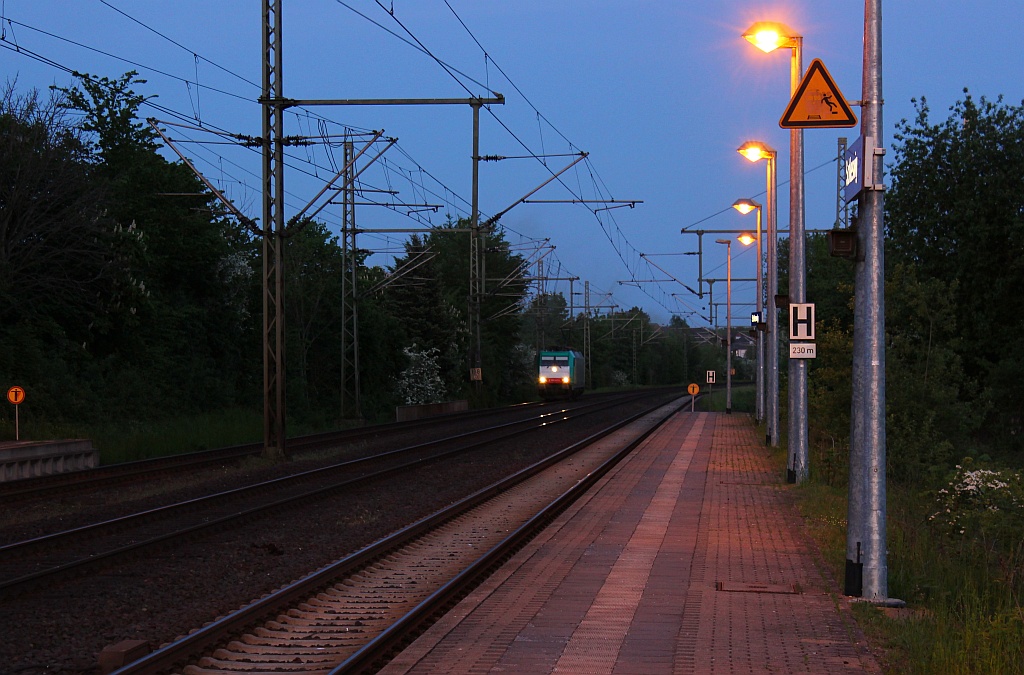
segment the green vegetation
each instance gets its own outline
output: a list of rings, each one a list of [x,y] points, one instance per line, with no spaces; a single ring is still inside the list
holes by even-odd
[[[906,600],[909,609],[887,613],[867,604],[856,608],[874,643],[885,648],[888,673],[1024,673],[1024,483],[1024,420],[1021,411],[1024,358],[1014,344],[1024,297],[1018,290],[1024,285],[1024,211],[1018,177],[1024,173],[1024,108],[965,97],[944,122],[933,124],[923,99],[914,123],[902,122],[893,147],[892,186],[886,196],[886,387],[888,578],[889,596]],[[828,257],[822,241],[812,238],[808,245],[808,296],[816,301],[819,315],[818,352],[810,377],[811,481],[797,490],[808,523],[836,580],[842,580],[846,554],[846,480],[848,472],[853,268],[848,262]]]
[[[732,384],[732,410],[736,413],[746,413],[753,414],[755,410],[755,404],[756,390],[754,385],[750,383]],[[726,387],[724,383],[715,385],[709,393],[707,385],[702,385],[701,391],[705,393],[700,399],[695,408],[700,411],[713,412],[724,412],[726,408]]]
[[[1016,501],[1017,516],[1012,511],[998,515],[981,504],[962,504],[952,510],[966,527],[951,530],[941,525],[946,503],[935,494],[923,494],[896,484],[888,489],[889,595],[908,601],[908,609],[888,612],[865,603],[854,608],[872,644],[884,649],[886,672],[902,674],[969,673],[992,675],[1024,672],[1024,615],[1020,604],[1021,570],[1024,565],[1024,523],[1020,523],[1020,505],[1024,492],[1018,473],[1015,490],[1002,490],[1002,498]],[[846,553],[846,489],[812,481],[798,488],[799,505],[837,585],[842,583]],[[993,537],[993,529],[1001,531],[1005,538]],[[980,525],[982,519],[991,521],[988,527]],[[786,462],[782,456],[778,461],[780,468]]]

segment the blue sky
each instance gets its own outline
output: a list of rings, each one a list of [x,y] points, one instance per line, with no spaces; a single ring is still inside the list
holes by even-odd
[[[658,322],[678,313],[693,325],[707,325],[707,304],[645,261],[650,260],[691,288],[697,288],[697,259],[697,236],[680,234],[680,228],[735,229],[753,227],[753,216],[743,217],[729,207],[741,196],[763,201],[765,167],[747,162],[735,150],[746,139],[762,140],[779,149],[779,227],[788,225],[788,134],[777,123],[789,100],[789,51],[762,54],[739,37],[756,20],[784,21],[804,36],[804,67],[821,58],[848,101],[861,99],[863,2],[830,0],[773,2],[654,0],[283,0],[283,87],[285,96],[304,99],[463,98],[501,91],[507,102],[481,114],[481,154],[514,158],[480,165],[480,208],[485,217],[506,209],[571,162],[571,153],[588,152],[588,157],[532,196],[531,200],[639,200],[641,205],[600,210],[601,205],[521,203],[502,217],[507,239],[527,258],[543,257],[546,275],[590,281],[592,305],[642,306]],[[161,107],[142,111],[166,122],[190,117],[194,125],[253,135],[260,134],[261,18],[258,0],[1,0],[0,72],[20,90],[73,84],[68,69],[114,78],[133,68],[149,82],[137,89]],[[1024,97],[1024,61],[1015,31],[1024,14],[1017,0],[903,2],[883,2],[883,146],[890,147],[896,122],[916,115],[910,99],[926,97],[936,122],[968,87],[972,94],[1019,105]],[[365,201],[441,205],[436,213],[404,207],[359,206],[356,222],[366,229],[406,229],[444,223],[447,214],[467,216],[471,191],[471,110],[461,106],[352,106],[293,110],[285,117],[286,135],[312,135],[381,130],[399,142],[362,175]],[[172,128],[196,164],[250,216],[260,216],[259,156],[221,143],[213,134]],[[835,220],[836,146],[838,137],[857,138],[855,128],[805,131],[806,227],[829,228]],[[319,146],[292,149],[286,180],[286,212],[295,213],[318,193],[341,155]],[[407,234],[360,234],[360,246],[377,251],[370,263],[385,264]],[[705,235],[704,276],[725,277],[725,250]],[[741,321],[754,297],[754,283],[735,282],[733,322]],[[734,278],[754,276],[754,252],[734,245]],[[321,213],[333,227],[341,220],[336,206]],[[569,294],[567,282],[549,282],[545,288]]]

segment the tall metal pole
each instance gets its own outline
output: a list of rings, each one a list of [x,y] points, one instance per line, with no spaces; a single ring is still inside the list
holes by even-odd
[[[590,306],[590,295],[589,280],[585,280],[584,285],[584,357],[586,368],[586,380],[587,386],[593,387],[592,370],[591,345]]]
[[[478,392],[482,381],[481,305],[483,290],[482,260],[483,256],[479,223],[479,114],[481,105],[479,101],[471,104],[473,115],[472,160],[471,230],[470,255],[470,311],[471,331],[473,346],[471,350],[470,378]]]
[[[731,318],[731,246],[731,240],[725,239],[720,239],[715,242],[727,245],[727,291],[726,344],[727,349],[726,370],[726,414],[731,414],[732,410],[731,388],[732,377]]]
[[[263,52],[262,93],[263,220],[262,225],[263,283],[264,407],[264,458],[281,460],[286,458],[285,401],[284,296],[283,233],[285,224],[283,208],[284,202],[283,118],[281,26],[281,0],[263,0]]]
[[[756,287],[757,297],[756,308],[759,318],[759,324],[756,328],[757,343],[756,400],[755,410],[757,422],[762,422],[765,417],[765,344],[764,333],[761,329],[760,322],[764,320],[763,279],[762,221],[762,207],[758,204],[756,212],[757,266],[756,279]]]
[[[342,233],[342,328],[341,339],[342,353],[341,376],[341,419],[362,419],[358,332],[358,299],[357,294],[358,262],[358,252],[356,240],[355,201],[355,190],[354,143],[346,140],[343,145],[346,170],[344,175]]]
[[[789,295],[791,303],[806,303],[804,160],[803,129],[790,129],[790,170]],[[791,482],[804,482],[808,477],[808,433],[807,360],[789,358],[788,363],[789,382],[788,387],[789,410],[788,419],[788,462]],[[791,49],[791,94],[795,94],[803,77],[802,58],[802,37],[793,36],[794,45]]]
[[[777,183],[774,164],[778,156],[774,152],[769,161],[769,230],[771,234],[768,251],[769,281],[768,295],[769,365],[769,417],[767,426],[766,442],[772,446],[778,446],[778,347],[776,295],[778,291],[777,280],[777,259],[775,252],[777,241],[777,209],[774,204],[774,196]],[[803,295],[803,245],[804,229],[803,150],[802,133],[795,129],[790,136],[791,163],[790,168],[790,300]],[[791,48],[791,93],[798,89],[802,73],[802,37],[796,34],[787,26],[774,22],[756,22],[742,36],[766,54],[782,46]],[[790,367],[790,393],[794,390],[794,370]],[[795,419],[792,401],[788,415],[791,422]],[[798,385],[802,377],[798,372],[795,376]],[[791,429],[790,444],[794,442]]]
[[[872,179],[859,196],[858,244],[865,255],[856,264],[854,352],[853,359],[853,393],[847,549],[847,595],[860,595],[878,602],[887,599],[886,464],[884,306],[884,195],[882,154],[877,152],[864,160],[872,165]],[[863,138],[873,138],[876,149],[882,147],[882,81],[881,0],[865,0],[865,18],[861,132]]]
[[[778,291],[777,258],[777,172],[776,167],[777,153],[773,151],[767,159],[767,176],[768,244],[767,249],[768,283],[767,298],[768,320],[767,324],[769,336],[768,349],[768,420],[766,435],[766,443],[775,448],[779,443],[779,414],[778,346],[778,321],[775,297]]]
[[[759,424],[765,421],[765,338],[764,291],[763,274],[764,260],[762,244],[762,205],[751,199],[739,199],[732,206],[744,215],[749,214],[752,210],[756,210],[756,247],[757,251],[756,276],[756,312],[759,319],[755,327],[756,349],[756,362],[755,377],[756,385],[755,408],[755,419]],[[749,240],[742,242],[749,245]]]

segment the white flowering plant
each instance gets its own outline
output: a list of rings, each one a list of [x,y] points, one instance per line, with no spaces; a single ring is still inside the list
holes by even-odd
[[[1024,537],[1024,479],[1019,472],[1006,469],[973,468],[970,458],[958,465],[947,485],[936,492],[937,509],[928,519],[947,535],[955,539],[982,542],[989,548],[1012,550]]]
[[[404,348],[403,352],[408,361],[408,366],[401,372],[397,384],[397,392],[404,404],[410,405],[417,404],[433,403],[443,401],[446,395],[445,386],[440,374],[440,366],[438,362],[439,349],[433,347],[421,349],[416,343],[409,347]]]

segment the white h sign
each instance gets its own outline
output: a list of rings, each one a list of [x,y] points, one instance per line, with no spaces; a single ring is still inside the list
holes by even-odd
[[[790,306],[790,341],[809,341],[813,342],[815,339],[815,307],[813,303],[792,303]]]

